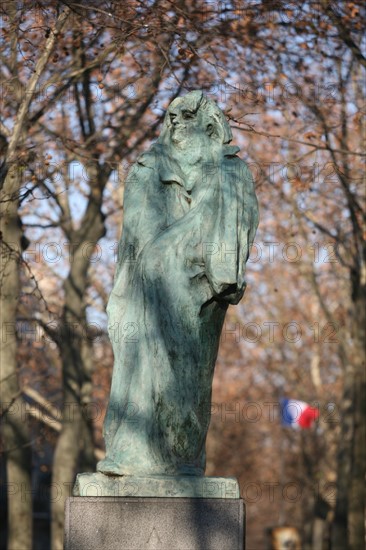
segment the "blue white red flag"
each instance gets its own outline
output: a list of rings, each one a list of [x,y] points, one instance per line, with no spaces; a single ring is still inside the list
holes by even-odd
[[[282,425],[289,426],[300,429],[307,429],[311,427],[314,422],[319,416],[319,410],[311,406],[305,402],[292,399],[283,398],[281,401],[281,411]]]

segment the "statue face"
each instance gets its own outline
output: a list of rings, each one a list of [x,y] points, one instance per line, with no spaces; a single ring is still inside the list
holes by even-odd
[[[171,126],[171,138],[174,144],[178,146],[182,146],[194,144],[198,140],[204,140],[207,135],[203,128],[200,111],[194,112],[188,109],[183,103],[182,105],[172,106],[169,111],[169,115]]]

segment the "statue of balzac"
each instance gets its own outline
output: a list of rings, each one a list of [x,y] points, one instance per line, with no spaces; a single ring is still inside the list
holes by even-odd
[[[118,262],[114,285],[108,304],[109,328],[115,359],[110,399],[104,425],[106,458],[98,463],[97,470],[108,475],[185,475],[202,476],[205,469],[205,441],[210,419],[212,381],[221,332],[228,304],[238,304],[245,290],[245,268],[258,223],[258,208],[251,175],[246,165],[237,155],[239,147],[229,145],[232,139],[231,129],[221,109],[198,90],[173,101],[167,111],[160,136],[147,152],[140,156],[128,175],[125,188],[123,229],[118,252]]]

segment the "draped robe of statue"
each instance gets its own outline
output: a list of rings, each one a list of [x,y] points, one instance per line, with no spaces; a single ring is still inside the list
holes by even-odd
[[[160,140],[136,161],[125,183],[123,232],[119,246],[117,273],[108,306],[109,328],[115,359],[110,398],[104,426],[106,458],[98,464],[98,471],[111,475],[203,475],[205,467],[205,441],[210,419],[212,380],[224,318],[229,304],[237,304],[243,295],[246,284],[244,279],[245,267],[257,225],[257,207],[252,178],[246,164],[236,156],[238,148],[223,143],[220,148],[220,155],[206,162],[204,158],[187,168],[175,159],[168,141]]]

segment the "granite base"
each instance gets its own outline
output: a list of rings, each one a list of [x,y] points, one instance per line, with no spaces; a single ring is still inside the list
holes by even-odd
[[[240,499],[179,498],[89,497],[68,497],[66,504],[65,533],[65,550],[209,550],[244,550],[244,502]]]

